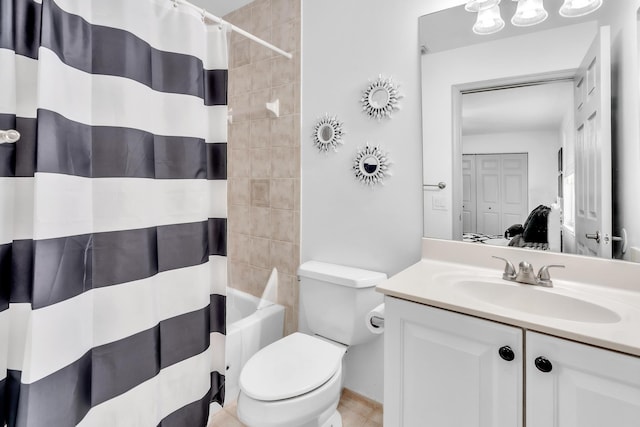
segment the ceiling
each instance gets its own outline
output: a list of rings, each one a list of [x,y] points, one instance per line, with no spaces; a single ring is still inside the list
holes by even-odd
[[[229,13],[244,6],[245,5],[250,3],[254,0],[190,0],[190,2],[199,7],[205,9],[209,12],[219,17],[223,17]]]
[[[573,105],[573,83],[569,81],[522,87],[463,94],[462,119],[462,135],[526,131],[558,130],[565,115]]]

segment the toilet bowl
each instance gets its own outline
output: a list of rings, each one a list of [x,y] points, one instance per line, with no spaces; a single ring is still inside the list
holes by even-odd
[[[314,336],[297,332],[283,338],[258,351],[244,366],[240,375],[240,393],[237,406],[238,419],[250,427],[342,427],[342,420],[337,408],[342,387],[343,369],[343,358],[349,345],[356,345],[369,341],[375,337],[366,327],[365,317],[367,312],[382,302],[382,295],[375,292],[375,285],[386,279],[386,274],[382,273],[313,261],[308,261],[299,267],[301,311],[305,312],[309,327]]]
[[[247,362],[240,377],[241,391],[238,400],[238,416],[241,421],[249,426],[272,427],[316,427],[325,426],[340,427],[342,424],[331,420],[340,419],[336,411],[340,395],[342,380],[342,359],[346,348],[335,345],[315,337],[299,333],[294,333],[268,346]]]

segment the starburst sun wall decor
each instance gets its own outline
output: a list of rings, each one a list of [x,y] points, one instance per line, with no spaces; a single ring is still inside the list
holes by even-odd
[[[362,105],[362,110],[371,118],[379,120],[391,117],[392,112],[399,110],[399,99],[403,97],[399,92],[398,85],[394,83],[391,77],[385,79],[380,74],[377,79],[371,82],[368,87],[364,90],[363,95],[360,101]]]
[[[359,149],[354,159],[352,167],[355,177],[363,184],[370,186],[380,183],[383,184],[383,180],[388,176],[390,176],[389,169],[390,162],[386,153],[383,153],[379,146],[372,147],[367,143],[363,149]]]
[[[321,152],[327,153],[330,149],[337,152],[337,146],[344,144],[343,137],[345,133],[343,129],[343,123],[338,120],[335,116],[329,116],[326,112],[323,117],[319,118],[314,127],[313,136],[312,134],[314,146]]]

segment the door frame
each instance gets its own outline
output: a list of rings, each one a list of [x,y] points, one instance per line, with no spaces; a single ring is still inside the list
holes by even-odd
[[[462,152],[462,94],[480,92],[546,84],[567,81],[573,82],[578,71],[577,67],[572,69],[560,70],[544,73],[525,75],[500,79],[496,79],[464,83],[452,86],[452,173],[452,239],[462,241],[462,164],[461,160]]]

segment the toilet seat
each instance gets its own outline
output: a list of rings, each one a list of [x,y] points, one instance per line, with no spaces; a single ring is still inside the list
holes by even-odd
[[[247,396],[255,400],[269,402],[294,398],[305,394],[317,389],[330,380],[340,370],[345,348],[308,335],[296,332],[269,345],[256,353],[245,365],[240,376],[240,389]]]
[[[333,417],[340,417],[337,411],[340,396],[342,380],[342,367],[341,365],[335,375],[324,384],[308,393],[293,398],[275,401],[265,401],[253,399],[241,391],[238,399],[237,410],[237,416],[242,423],[251,427],[313,427],[324,426],[327,420]]]

